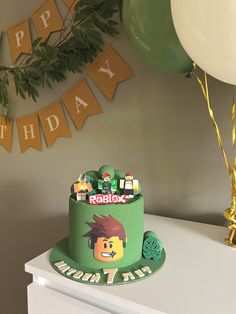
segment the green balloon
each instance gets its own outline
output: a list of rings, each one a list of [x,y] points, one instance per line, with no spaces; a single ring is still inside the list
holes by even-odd
[[[123,0],[122,16],[122,20],[127,36],[136,49],[137,49],[147,62],[159,69],[175,73],[184,73],[191,72],[192,68],[192,61],[187,54],[181,45],[176,33],[173,22],[171,13],[170,0],[151,0],[147,1],[143,0]]]

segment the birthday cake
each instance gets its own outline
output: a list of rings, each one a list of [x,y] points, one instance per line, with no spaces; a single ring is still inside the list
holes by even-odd
[[[69,202],[69,236],[58,243],[52,250],[50,256],[51,263],[55,270],[64,276],[73,280],[85,283],[93,284],[106,285],[127,283],[146,278],[158,270],[164,262],[165,258],[165,251],[160,241],[155,233],[150,231],[144,232],[144,199],[141,193],[141,185],[139,180],[131,173],[113,169],[112,167],[104,165],[97,171],[89,171],[80,175],[77,181],[72,184]]]

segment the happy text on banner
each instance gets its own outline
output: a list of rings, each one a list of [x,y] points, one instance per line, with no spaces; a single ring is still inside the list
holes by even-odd
[[[46,0],[32,15],[32,19],[35,27],[39,36],[40,37],[44,40],[45,40],[49,37],[50,33],[61,30],[64,28],[63,22],[54,0]]]
[[[30,32],[29,21],[27,17],[26,19],[11,27],[7,30],[9,44],[12,56],[13,63],[14,61],[15,63],[19,56],[23,53],[29,54],[30,53],[32,49],[31,36]]]

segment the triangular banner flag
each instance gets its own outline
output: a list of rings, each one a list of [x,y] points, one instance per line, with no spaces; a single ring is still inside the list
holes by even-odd
[[[31,147],[40,151],[42,150],[42,146],[40,132],[39,123],[37,114],[31,114],[33,115],[28,115],[23,117],[17,118],[16,122],[17,122],[18,133],[20,144],[21,149],[21,153],[23,153],[28,149]]]
[[[37,10],[33,12],[32,17],[33,22],[38,34],[43,40],[47,39],[51,32],[62,30],[64,27],[61,17],[54,0],[46,0]]]
[[[48,147],[51,147],[55,142],[58,137],[72,138],[71,137],[71,133],[68,125],[62,108],[59,101],[57,101],[42,110],[38,113],[43,130],[44,134]]]
[[[31,53],[32,48],[31,37],[28,18],[25,19],[7,30],[8,38],[12,56],[13,64],[23,52],[28,54]]]
[[[115,92],[118,83],[124,81],[133,77],[134,73],[132,70],[116,51],[110,46],[107,46],[102,53],[98,55],[98,56],[88,69],[87,73],[102,91],[107,98],[107,99],[111,101]]]
[[[62,97],[63,102],[69,113],[71,118],[78,130],[82,127],[84,123],[88,116],[102,113],[103,111],[100,105],[95,97],[84,79],[81,79],[75,86],[65,93]]]
[[[13,124],[12,120],[6,120],[6,118],[2,116],[0,116],[0,145],[4,147],[8,152],[11,152],[12,144],[12,134]]]

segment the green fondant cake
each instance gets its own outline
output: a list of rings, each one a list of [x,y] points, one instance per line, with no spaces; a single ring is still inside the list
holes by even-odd
[[[63,275],[70,279],[92,284],[119,284],[131,282],[145,278],[159,269],[165,261],[165,251],[155,233],[151,232],[146,232],[144,237],[144,199],[141,193],[141,186],[139,180],[133,177],[131,173],[113,169],[109,166],[105,165],[100,168],[99,171],[89,171],[79,177],[77,181],[71,186],[71,194],[69,202],[69,237],[58,243],[53,249],[50,256],[50,260],[54,268]]]
[[[138,261],[142,256],[142,248],[144,228],[144,205],[143,196],[140,195],[136,197],[134,201],[126,204],[118,204],[96,205],[89,204],[85,202],[77,202],[70,196],[69,209],[69,254],[72,259],[82,266],[86,266],[94,268],[103,268],[108,266],[108,263],[105,258],[104,261],[97,260],[94,256],[94,249],[96,245],[91,248],[90,242],[91,242],[90,238],[83,236],[91,229],[87,223],[89,222],[93,222],[94,216],[108,216],[110,215],[120,222],[125,230],[126,238],[122,244],[124,246],[123,251],[124,251],[123,258],[113,262],[113,261],[109,259],[109,267],[124,267],[132,264]]]

